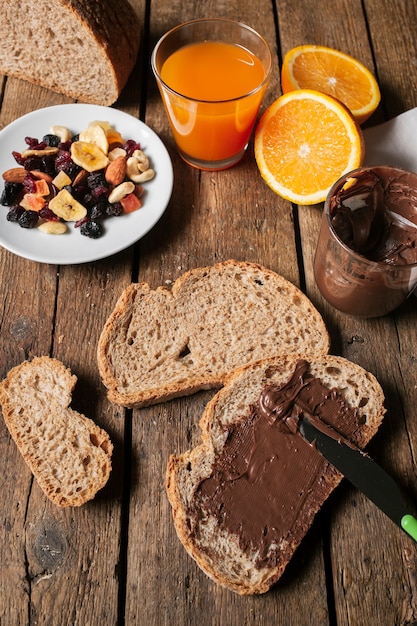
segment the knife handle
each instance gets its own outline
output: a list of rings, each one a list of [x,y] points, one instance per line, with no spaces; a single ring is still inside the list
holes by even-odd
[[[411,515],[407,514],[402,517],[401,522],[401,526],[416,542],[417,540],[417,519],[415,518]]]

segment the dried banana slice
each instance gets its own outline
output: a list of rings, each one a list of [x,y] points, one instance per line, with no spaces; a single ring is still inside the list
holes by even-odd
[[[71,156],[73,161],[78,165],[89,172],[97,171],[106,167],[108,163],[108,158],[100,148],[95,144],[79,140],[81,141],[72,142],[71,149]]]
[[[107,155],[109,147],[106,130],[104,130],[102,126],[98,124],[94,124],[89,126],[83,131],[79,134],[79,141],[90,143],[95,145],[106,155]]]
[[[83,218],[87,215],[87,209],[73,197],[67,189],[62,189],[49,203],[49,208],[58,216],[67,221],[77,221]]]

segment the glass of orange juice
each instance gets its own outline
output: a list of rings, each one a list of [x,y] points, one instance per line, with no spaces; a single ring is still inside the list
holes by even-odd
[[[271,53],[267,41],[247,25],[232,20],[220,18],[208,18],[193,20],[177,26],[162,36],[153,50],[151,63],[179,153],[188,164],[203,170],[221,170],[232,166],[238,162],[245,153],[271,73]]]

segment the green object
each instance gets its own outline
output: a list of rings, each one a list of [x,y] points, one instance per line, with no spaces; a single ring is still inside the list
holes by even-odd
[[[401,526],[413,539],[417,541],[417,519],[415,518],[411,515],[407,514],[402,517],[401,522]]]

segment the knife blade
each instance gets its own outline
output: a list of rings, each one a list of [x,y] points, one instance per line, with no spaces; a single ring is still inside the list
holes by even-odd
[[[299,423],[299,429],[303,437],[310,443],[314,444],[319,452],[357,488],[361,491],[395,523],[417,542],[417,520],[408,510],[399,487],[391,476],[368,455],[350,442],[330,427],[304,413]]]

